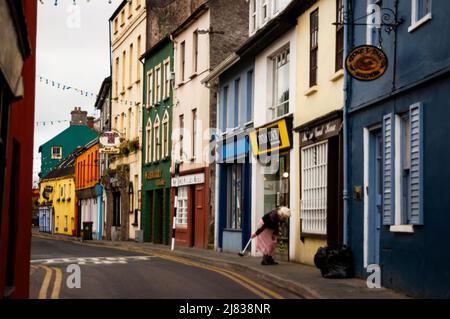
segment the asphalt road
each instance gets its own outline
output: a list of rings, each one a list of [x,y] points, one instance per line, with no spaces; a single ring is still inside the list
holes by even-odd
[[[35,299],[211,299],[259,299],[264,298],[277,299],[298,297],[272,287],[267,284],[246,275],[218,268],[181,258],[157,255],[141,255],[104,247],[93,247],[71,242],[33,237],[32,244],[30,291],[30,298]],[[80,272],[80,288],[69,288],[68,282],[75,286],[76,282],[73,270],[70,265],[78,265]]]

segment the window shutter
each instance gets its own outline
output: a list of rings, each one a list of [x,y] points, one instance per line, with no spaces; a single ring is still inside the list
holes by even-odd
[[[423,125],[422,123],[423,119],[422,110],[423,108],[420,102],[410,107],[410,157],[411,161],[410,176],[410,209],[408,218],[410,224],[419,225],[423,224],[423,203],[422,199],[423,189],[423,171],[422,167],[423,161],[423,153],[422,149],[423,145],[422,141],[423,137]]]
[[[394,182],[394,160],[395,156],[394,151],[395,150],[394,143],[395,140],[394,135],[394,114],[386,114],[383,119],[383,192],[383,225],[393,225],[395,213],[394,206],[395,201]]]

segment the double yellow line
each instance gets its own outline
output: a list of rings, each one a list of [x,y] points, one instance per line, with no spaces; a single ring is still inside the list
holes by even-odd
[[[193,261],[188,260],[180,257],[158,253],[152,254],[162,259],[168,260],[183,264],[189,266],[207,270],[214,272],[226,277],[244,287],[263,299],[283,299],[285,298],[276,292],[269,289],[242,275],[232,271],[217,267],[203,264]]]
[[[48,299],[47,296],[49,289],[52,277],[53,272],[55,272],[55,278],[52,291],[49,299],[59,299],[61,290],[62,282],[62,270],[58,268],[54,267],[50,267],[42,265],[36,266],[32,265],[31,268],[35,270],[40,269],[45,270],[45,275],[39,292],[38,299]]]

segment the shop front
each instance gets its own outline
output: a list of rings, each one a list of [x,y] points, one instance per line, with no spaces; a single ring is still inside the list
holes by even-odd
[[[255,230],[260,218],[265,214],[281,206],[291,207],[291,194],[290,194],[292,151],[292,115],[281,119],[254,130],[250,135],[253,154],[257,159],[257,163],[254,166],[254,188],[253,193],[256,200],[256,208],[253,220]],[[290,234],[289,236],[290,223],[286,222],[281,225],[278,240],[277,258],[280,260],[289,260],[289,248]]]
[[[249,154],[250,146],[248,132],[243,132],[234,136],[230,136],[218,143],[218,149],[219,157],[217,165],[218,169],[218,203],[217,207],[218,225],[218,248],[225,252],[238,252],[243,249],[251,235],[251,182],[252,165]]]
[[[322,117],[318,118],[295,129],[300,135],[299,163],[300,173],[300,240],[303,253],[302,262],[313,264],[314,255],[319,247],[326,246],[337,249],[343,242],[343,177],[342,134],[342,111],[334,111]]]
[[[186,246],[207,249],[208,247],[208,230],[209,222],[208,218],[209,196],[208,177],[209,172],[208,168],[201,168],[182,172],[177,176],[173,177],[171,181],[173,201],[171,207],[173,207],[171,214],[171,220],[173,220],[174,209],[176,209],[175,232],[175,241],[176,245]]]

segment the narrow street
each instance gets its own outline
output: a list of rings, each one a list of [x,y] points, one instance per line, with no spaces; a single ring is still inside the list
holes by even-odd
[[[155,255],[139,255],[114,249],[88,246],[70,242],[32,237],[32,241],[30,298],[35,299],[186,299],[266,299],[299,298],[286,292],[281,292],[253,278],[227,270],[219,269],[181,258]],[[67,271],[68,266],[73,264],[79,265],[81,270],[81,288],[68,288],[67,279],[72,274]]]

